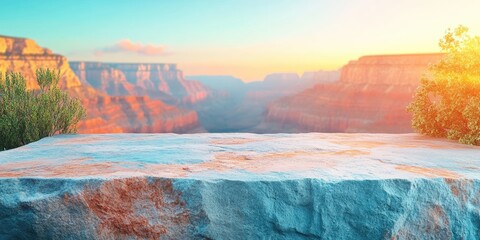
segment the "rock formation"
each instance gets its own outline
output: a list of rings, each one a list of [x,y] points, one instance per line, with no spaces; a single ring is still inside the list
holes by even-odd
[[[118,84],[112,80],[117,80],[122,83],[128,83],[121,77],[123,73],[115,71],[101,73],[106,81],[101,83],[105,85],[106,93],[94,89],[87,80],[84,74],[80,80],[72,70],[66,58],[57,54],[53,54],[50,50],[38,46],[33,40],[22,38],[7,37],[3,36],[0,40],[0,72],[4,73],[8,71],[21,72],[27,80],[27,87],[31,89],[39,88],[35,80],[35,71],[39,68],[48,68],[61,71],[60,87],[68,91],[70,95],[79,98],[87,109],[87,119],[79,124],[79,131],[83,133],[136,132],[180,132],[199,131],[197,115],[194,111],[180,109],[166,104],[162,101],[143,96],[108,96],[108,91],[116,91],[131,94],[137,90],[134,86]],[[114,83],[107,83],[110,79]]]
[[[180,133],[201,131],[196,112],[179,109],[174,106],[168,105],[159,100],[155,100],[145,96],[100,96],[96,98],[84,101],[84,105],[87,109],[88,113],[91,117],[79,124],[80,133],[116,133],[120,132],[137,133],[151,133],[174,132]]]
[[[75,62],[70,63],[72,68],[82,81],[87,82],[95,88],[112,96],[138,96],[147,95],[152,98],[159,99],[172,104],[178,104],[182,103],[191,104],[204,100],[208,95],[208,91],[200,82],[185,80],[182,71],[178,70],[175,64],[158,64],[124,63]]]
[[[441,58],[442,54],[413,54],[411,55],[391,55],[362,57],[356,61],[352,61],[341,69],[341,74],[339,82],[328,84],[321,84],[295,95],[283,98],[271,104],[268,109],[266,125],[276,125],[285,132],[303,132],[308,131],[331,132],[390,132],[394,133],[411,132],[410,121],[411,117],[406,108],[418,86],[421,76],[427,69],[429,65],[435,63]]]
[[[275,124],[264,125],[259,128],[258,126],[264,118],[267,104],[284,96],[292,95],[320,83],[327,83],[337,81],[339,76],[339,71],[320,71],[316,72],[307,72],[301,78],[295,73],[278,73],[267,75],[263,81],[244,83],[239,79],[229,76],[189,76],[188,78],[197,80],[213,90],[211,98],[195,107],[199,115],[200,121],[205,128],[210,132],[274,132],[278,130],[272,126]]]
[[[0,36],[0,72],[4,73],[8,71],[16,71],[20,72],[29,80],[35,78],[35,70],[39,68],[49,68],[61,71],[62,77],[59,83],[62,89],[80,87],[81,83],[70,68],[66,58],[57,54],[52,54],[51,50],[38,46],[34,41],[29,39]],[[36,81],[27,81],[27,87],[31,89],[38,89],[39,87]]]
[[[411,134],[316,134],[287,135],[223,134],[205,134],[183,135],[161,134],[62,135],[43,139],[26,146],[0,153],[0,238],[5,239],[398,239],[480,239],[480,160],[478,156],[480,148]]]

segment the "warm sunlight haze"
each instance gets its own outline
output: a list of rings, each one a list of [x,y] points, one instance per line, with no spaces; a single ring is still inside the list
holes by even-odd
[[[0,239],[70,239],[74,240],[119,239],[176,239],[373,240],[453,239],[480,240],[480,0],[99,0],[2,0],[0,6]]]
[[[246,81],[262,80],[269,72],[297,72],[337,69],[350,60],[366,55],[409,53],[430,53],[439,51],[437,43],[447,27],[454,27],[460,24],[467,26],[474,32],[480,32],[479,12],[480,0],[458,0],[453,5],[451,0],[432,0],[380,1],[374,0],[356,1],[352,0],[330,1],[307,0],[301,1],[286,0],[268,1],[244,0],[234,4],[218,0],[196,1],[140,1],[132,5],[127,1],[60,1],[50,0],[48,5],[41,1],[29,0],[25,1],[7,0],[2,5],[2,13],[0,17],[0,27],[2,34],[12,36],[27,36],[37,40],[41,46],[50,46],[54,52],[61,52],[71,60],[115,62],[155,62],[176,63],[188,75],[232,75]],[[11,25],[9,19],[20,19]],[[131,43],[131,47],[125,46],[125,42]],[[53,13],[44,16],[45,11]]]

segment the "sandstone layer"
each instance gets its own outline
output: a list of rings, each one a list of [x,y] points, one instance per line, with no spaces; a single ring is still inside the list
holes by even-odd
[[[0,73],[4,73],[8,71],[12,71],[21,72],[27,80],[27,87],[31,89],[38,89],[39,87],[34,79],[35,75],[35,70],[39,68],[48,68],[58,70],[63,74],[59,84],[63,88],[71,88],[80,87],[81,83],[70,68],[66,58],[57,54],[53,54],[51,50],[38,46],[34,41],[29,39],[0,36]]]
[[[35,70],[41,68],[47,68],[61,72],[60,86],[72,96],[81,100],[87,111],[87,118],[79,124],[79,131],[83,133],[157,132],[182,132],[199,131],[198,118],[196,112],[171,106],[158,99],[154,99],[144,96],[111,96],[106,93],[93,88],[82,74],[80,80],[71,68],[66,58],[58,54],[54,54],[48,49],[38,46],[34,41],[29,39],[0,36],[0,74],[8,71],[19,72],[25,76],[28,89],[38,89],[35,79]],[[109,82],[122,74],[118,72],[111,72],[105,77]],[[135,91],[127,87],[121,90],[129,95]],[[112,89],[120,89],[120,86],[113,86]]]
[[[441,59],[442,54],[414,54],[410,55],[390,55],[362,57],[356,61],[352,61],[341,69],[340,81],[330,84],[321,84],[295,95],[283,98],[271,104],[268,108],[265,125],[276,125],[285,132],[293,131],[298,132],[312,131],[329,132],[374,132],[397,133],[411,132],[411,116],[406,110],[406,106],[411,102],[413,95],[419,84],[421,77],[431,64],[435,63]]]
[[[183,72],[177,68],[175,64],[153,64],[131,63],[111,63],[89,62],[70,62],[72,68],[82,81],[87,82],[95,88],[112,96],[148,96],[152,98],[157,98],[172,104],[182,104],[180,103],[192,104],[203,100],[208,97],[208,91],[200,82],[187,80],[183,76]]]
[[[247,134],[199,134],[189,135],[161,134],[69,135],[50,137],[17,149],[0,152],[0,238],[5,239],[271,239],[480,239],[480,148],[411,134],[336,134],[314,133],[261,135]]]

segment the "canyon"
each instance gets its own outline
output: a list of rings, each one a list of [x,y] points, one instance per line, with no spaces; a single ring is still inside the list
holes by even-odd
[[[411,102],[413,95],[419,84],[421,78],[431,64],[436,63],[442,58],[443,54],[410,54],[406,55],[391,55],[365,56],[342,67],[339,82],[320,84],[295,95],[285,97],[270,104],[267,111],[264,126],[275,125],[284,132],[368,132],[401,133],[412,132],[411,123],[411,116],[406,110],[407,105]]]
[[[201,133],[197,134],[112,134],[90,135],[58,135],[12,150],[0,152],[0,238],[5,239],[399,239],[480,239],[480,161],[478,154],[480,148],[414,134],[352,134],[330,133],[288,134],[257,134],[235,133],[221,134]]]
[[[99,79],[98,85],[104,84],[113,85],[122,80],[122,75],[114,70],[104,72],[86,71],[80,72],[79,77],[71,68],[67,59],[61,55],[53,54],[51,50],[39,46],[31,39],[0,36],[0,72],[4,73],[8,71],[19,72],[23,74],[27,82],[27,89],[38,89],[35,79],[35,70],[41,68],[48,68],[59,71],[61,75],[59,85],[72,96],[81,100],[87,111],[87,118],[78,124],[79,133],[110,133],[133,132],[194,132],[203,131],[198,122],[198,117],[196,112],[165,103],[161,97],[150,97],[146,95],[137,95],[134,91],[128,93],[133,95],[124,96],[111,93],[114,88],[98,89],[93,87],[88,80],[93,81],[88,76],[97,74],[104,78]],[[177,87],[178,92],[169,92],[182,101],[195,101],[204,97],[205,92],[198,93],[199,84],[193,82],[191,86],[186,86],[189,91],[181,92]],[[172,68],[158,74],[170,77],[170,82],[174,81],[175,77],[182,74]],[[149,73],[139,71],[139,82],[143,82],[147,88],[152,88],[145,77]],[[173,89],[172,82],[163,89]],[[126,84],[124,90],[130,90]],[[79,63],[74,70],[79,70]],[[126,77],[131,77],[132,71]],[[193,91],[193,95],[187,95]],[[159,95],[165,94],[161,91]],[[125,68],[130,67],[125,64]],[[181,101],[175,99],[171,101]],[[138,66],[141,68],[146,66]]]
[[[295,94],[318,84],[336,82],[339,77],[339,71],[318,71],[314,72],[305,72],[301,77],[294,73],[276,73],[267,75],[262,81],[246,82],[232,76],[187,76],[188,79],[193,79],[197,80],[212,90],[212,97],[194,107],[198,113],[200,121],[205,129],[209,132],[253,132],[257,133],[274,132],[278,131],[273,124],[265,125],[261,126],[269,103],[282,97]]]
[[[36,44],[33,40],[2,36],[0,40],[0,72],[13,71],[20,72],[26,76],[28,88],[33,89],[38,88],[34,80],[35,70],[39,68],[58,69],[61,73],[60,86],[73,96],[79,98],[87,109],[88,117],[78,125],[80,133],[161,132],[252,132],[256,133],[297,132],[364,132],[405,133],[413,131],[410,125],[411,117],[406,108],[429,65],[437,62],[443,54],[414,54],[365,56],[350,62],[337,71],[325,71],[305,72],[301,77],[295,73],[276,73],[267,75],[262,81],[246,83],[232,76],[184,76],[183,72],[174,64],[140,63],[110,63],[77,61],[69,62],[66,58]]]

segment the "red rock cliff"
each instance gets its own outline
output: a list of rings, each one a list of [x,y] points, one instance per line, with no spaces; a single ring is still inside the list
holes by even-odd
[[[406,85],[412,85],[417,86],[420,78],[430,64],[435,63],[441,58],[442,54],[404,54],[400,55],[365,56],[354,61],[350,61],[347,65],[342,68],[341,73],[340,82],[350,83],[371,84]]]
[[[70,67],[66,58],[60,55],[54,54],[49,50],[38,46],[34,41],[29,39],[0,36],[0,73],[9,71],[20,72],[25,76],[28,88],[33,89],[38,88],[35,79],[35,71],[39,68],[47,68],[60,70],[62,77],[59,84],[73,96],[81,100],[87,111],[87,118],[78,125],[80,133],[108,133],[131,132],[186,132],[198,130],[198,122],[196,112],[177,108],[166,104],[159,100],[154,100],[144,96],[130,96],[126,97],[118,96],[110,96],[95,89],[86,81],[83,75],[80,80]],[[126,84],[125,78],[121,79],[122,73],[117,71],[102,72],[104,78],[119,80],[122,84],[105,87],[108,89],[116,87],[127,93],[134,92],[136,87]]]
[[[412,131],[410,124],[411,117],[406,108],[418,86],[421,76],[427,69],[429,65],[436,62],[441,58],[442,54],[413,54],[409,55],[398,55],[366,56],[350,62],[342,68],[340,79],[337,83],[321,84],[295,95],[283,98],[271,104],[268,109],[266,118],[268,122],[283,125],[286,131],[293,129],[297,131],[342,132],[376,132],[399,133]]]
[[[184,79],[182,71],[178,70],[175,64],[154,64],[120,63],[77,62],[71,62],[72,69],[77,73],[81,80],[89,83],[98,90],[102,91],[114,96],[148,95],[152,98],[159,99],[172,103],[195,103],[204,99],[209,95],[207,90],[199,81],[192,81]]]
[[[48,68],[60,70],[62,77],[59,83],[62,88],[72,88],[81,86],[81,83],[70,68],[67,59],[61,55],[53,54],[49,49],[38,46],[33,40],[21,38],[4,37],[0,36],[0,72],[4,73],[7,71],[20,71],[28,79],[34,79],[36,69],[41,68]],[[26,86],[33,90],[39,88],[35,81],[28,81]]]

